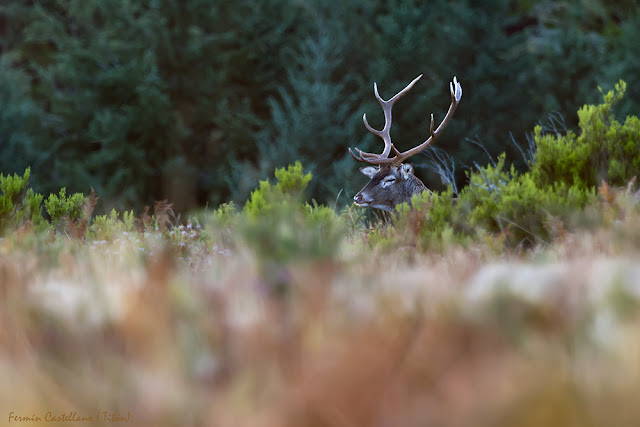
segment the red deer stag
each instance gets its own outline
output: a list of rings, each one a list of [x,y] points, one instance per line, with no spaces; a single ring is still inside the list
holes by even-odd
[[[379,154],[364,152],[357,148],[355,149],[357,156],[349,147],[349,152],[355,160],[372,165],[360,168],[361,172],[370,178],[369,183],[354,197],[354,201],[358,206],[375,208],[387,211],[392,211],[396,205],[405,202],[410,202],[412,195],[421,193],[427,189],[423,182],[414,175],[414,169],[412,165],[402,163],[408,158],[426,149],[442,132],[447,125],[457,107],[462,96],[462,88],[455,76],[450,84],[450,89],[452,101],[448,111],[442,122],[435,131],[433,114],[431,115],[430,134],[429,138],[419,145],[404,152],[399,152],[391,141],[390,131],[392,120],[391,110],[395,102],[408,92],[422,76],[421,74],[392,98],[387,101],[383,100],[379,94],[376,83],[374,83],[374,93],[384,112],[385,124],[382,130],[375,130],[369,125],[365,114],[363,118],[365,126],[369,131],[383,140],[385,145],[383,152]],[[391,152],[395,153],[393,157],[389,157]]]

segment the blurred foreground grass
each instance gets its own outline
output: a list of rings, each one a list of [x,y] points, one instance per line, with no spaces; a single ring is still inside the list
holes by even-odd
[[[627,214],[591,230],[559,233],[555,242],[523,251],[495,251],[490,241],[444,247],[441,251],[417,251],[409,245],[389,250],[370,245],[368,229],[344,226],[314,234],[313,221],[297,223],[296,212],[278,223],[264,211],[258,222],[245,224],[243,234],[226,222],[224,212],[192,222],[176,221],[156,228],[119,230],[79,240],[59,232],[37,231],[25,226],[0,241],[0,415],[6,425],[73,425],[116,424],[167,426],[637,426],[640,422],[640,255],[640,220],[637,197],[626,201]],[[270,245],[262,240],[284,234],[284,240]],[[276,230],[263,236],[258,223]],[[277,255],[287,244],[293,245],[284,257]]]

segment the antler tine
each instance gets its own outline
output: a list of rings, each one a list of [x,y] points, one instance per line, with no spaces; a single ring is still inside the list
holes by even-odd
[[[390,130],[392,122],[392,108],[395,102],[407,93],[422,76],[421,74],[411,82],[403,89],[390,99],[386,101],[379,95],[377,84],[374,81],[374,95],[382,107],[385,119],[385,124],[382,130],[377,130],[370,126],[364,113],[363,117],[363,121],[366,128],[372,133],[382,139],[385,145],[383,152],[379,154],[364,152],[356,148],[358,156],[354,155],[349,147],[349,152],[354,159],[363,162],[374,164],[379,160],[387,159],[392,149],[397,152],[391,141]]]
[[[452,99],[451,104],[444,118],[436,130],[433,130],[434,124],[433,114],[431,115],[430,136],[426,141],[415,147],[404,152],[400,152],[392,146],[394,152],[396,155],[390,158],[384,158],[380,157],[362,160],[359,161],[366,161],[367,163],[379,165],[384,164],[399,164],[408,158],[424,150],[440,135],[451,119],[459,103],[462,96],[462,88],[455,75],[450,85],[450,90]],[[370,153],[361,153],[362,154],[368,155]]]

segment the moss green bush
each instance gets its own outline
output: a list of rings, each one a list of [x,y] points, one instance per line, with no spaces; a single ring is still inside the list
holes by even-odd
[[[276,182],[273,186],[268,180],[260,181],[257,189],[253,191],[242,212],[249,217],[254,218],[264,214],[279,204],[285,204],[298,201],[303,197],[303,193],[312,178],[311,173],[304,173],[301,163],[298,161],[294,165],[290,165],[286,168],[276,168],[275,172]]]
[[[90,239],[101,240],[110,240],[123,233],[130,233],[136,230],[134,211],[125,211],[122,215],[122,219],[120,219],[120,214],[113,208],[109,215],[99,215],[94,217],[86,236]]]
[[[344,235],[344,223],[331,208],[319,205],[314,201],[310,203],[303,201],[305,189],[312,178],[311,173],[305,173],[299,161],[285,168],[280,168],[275,171],[276,182],[261,181],[258,189],[253,191],[242,212],[237,219],[238,230],[243,240],[256,253],[263,278],[271,291],[279,293],[288,291],[287,267],[292,263],[328,259],[332,259],[338,256],[338,247]],[[226,212],[222,211],[218,214],[226,217]]]
[[[194,219],[197,224],[202,224],[202,229],[204,237],[210,242],[215,251],[223,253],[236,247],[235,230],[237,227],[239,214],[234,203],[230,202],[221,205],[216,209],[211,211],[209,210],[199,212],[195,215]]]
[[[496,239],[511,248],[549,242],[555,235],[558,222],[571,225],[587,205],[595,205],[597,200],[597,188],[603,181],[613,186],[623,186],[640,173],[640,120],[633,116],[627,117],[623,124],[614,119],[611,108],[623,97],[626,86],[621,80],[614,90],[604,95],[603,104],[585,106],[579,110],[579,134],[569,131],[565,134],[543,134],[541,126],[535,127],[535,141],[537,150],[529,171],[519,173],[513,166],[507,168],[505,154],[500,156],[496,164],[479,168],[468,174],[469,183],[454,200],[452,191],[414,196],[412,210],[406,205],[397,207],[396,236],[400,236],[399,244],[413,244],[420,248],[440,249],[452,243],[465,244],[471,239],[495,243]],[[369,241],[386,242],[377,233]]]
[[[508,172],[504,170],[505,157],[501,156],[496,166],[487,166],[470,175],[470,185],[460,193],[457,208],[468,214],[468,223],[473,229],[504,234],[506,243],[513,247],[523,244],[528,245],[550,241],[552,232],[547,223],[554,218],[559,218],[564,221],[570,221],[573,213],[583,208],[587,202],[595,199],[595,188],[583,188],[576,186],[569,186],[561,180],[545,186],[540,184],[530,172],[518,174],[513,167]]]
[[[430,250],[441,251],[454,244],[466,245],[471,241],[470,237],[472,230],[462,209],[457,208],[458,202],[452,187],[449,187],[446,191],[430,195],[428,209],[426,217],[426,222],[419,233],[418,244],[418,248],[422,250]],[[417,205],[418,200],[412,200],[412,204]],[[423,193],[422,198],[424,198],[427,193]]]
[[[19,228],[28,223],[39,229],[46,228],[47,224],[42,215],[42,204],[43,196],[34,192],[29,186],[30,172],[30,168],[27,168],[22,177],[16,174],[4,176],[0,173],[0,189],[2,193],[0,196],[0,235]]]
[[[624,123],[617,122],[612,112],[613,106],[623,98],[627,83],[620,81],[613,90],[603,95],[603,103],[599,105],[585,105],[578,111],[579,125],[579,134],[570,131],[565,135],[543,134],[540,126],[536,127],[534,132],[537,151],[531,171],[536,182],[544,186],[549,186],[559,182],[584,189],[596,187],[603,181],[614,186],[624,186],[632,177],[640,175],[640,120],[634,116],[628,116]]]
[[[47,212],[51,218],[52,225],[57,226],[63,222],[68,221],[78,221],[85,218],[84,206],[88,198],[81,193],[77,193],[67,196],[65,186],[60,191],[58,195],[51,193],[44,203]]]
[[[241,233],[250,245],[260,256],[278,262],[285,262],[292,259],[333,256],[340,238],[341,222],[332,209],[314,202],[308,203],[302,200],[305,188],[312,178],[311,173],[305,173],[299,161],[285,168],[280,168],[275,171],[276,183],[272,185],[267,181],[261,181],[258,189],[253,191],[242,212],[241,225]],[[224,216],[226,212],[220,212]]]
[[[506,172],[504,156],[500,157],[497,165],[481,168],[469,175],[470,185],[461,191],[457,208],[467,213],[470,226],[484,231],[505,233],[505,241],[510,244],[547,242],[553,235],[551,224],[556,218],[568,224],[586,205],[596,202],[596,188],[603,182],[616,186],[623,186],[640,173],[640,122],[637,117],[629,116],[622,125],[613,117],[612,108],[624,95],[626,84],[621,80],[613,90],[604,95],[602,104],[584,106],[578,111],[579,123],[579,134],[569,131],[565,134],[543,134],[540,125],[535,128],[535,142],[537,150],[529,172],[517,173],[513,167]]]

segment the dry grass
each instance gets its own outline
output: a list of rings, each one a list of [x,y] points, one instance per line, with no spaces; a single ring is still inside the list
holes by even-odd
[[[554,244],[519,255],[495,255],[481,246],[453,247],[442,254],[420,254],[408,250],[391,255],[363,249],[358,241],[344,244],[342,256],[287,265],[280,273],[290,288],[284,295],[270,292],[253,251],[239,243],[231,252],[202,244],[187,254],[164,245],[160,238],[123,235],[111,241],[85,242],[50,236],[34,245],[28,230],[0,241],[0,405],[5,424],[46,425],[49,416],[70,416],[59,425],[94,424],[97,416],[103,424],[109,413],[128,418],[130,424],[165,426],[572,426],[602,425],[635,426],[640,422],[640,409],[635,401],[640,392],[640,272],[637,219],[625,218],[613,226],[589,232],[565,233]],[[41,419],[21,422],[9,416]],[[93,422],[74,421],[81,417],[93,417]]]

